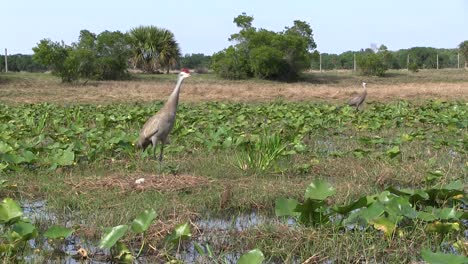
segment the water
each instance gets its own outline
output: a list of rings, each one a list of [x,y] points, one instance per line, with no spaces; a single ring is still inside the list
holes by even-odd
[[[296,224],[296,221],[291,218],[286,219],[286,221],[257,214],[255,211],[249,214],[241,214],[230,218],[226,217],[205,218],[194,222],[194,226],[198,229],[199,235],[189,243],[183,251],[175,256],[186,263],[211,263],[214,261],[209,259],[206,255],[200,255],[198,251],[195,248],[194,241],[200,245],[201,245],[206,254],[207,250],[206,245],[225,245],[228,247],[232,242],[231,236],[235,233],[241,232],[264,225],[286,225],[292,229]],[[236,263],[242,254],[243,253],[235,252],[224,253],[220,256],[215,251],[214,254],[218,260],[220,257],[226,263]]]
[[[175,254],[176,258],[187,263],[211,263],[214,261],[206,255],[200,255],[195,248],[194,241],[203,247],[206,253],[206,245],[228,245],[232,243],[231,236],[235,233],[244,231],[264,225],[286,225],[292,229],[296,224],[295,220],[291,218],[281,220],[257,214],[256,212],[246,214],[242,214],[232,217],[217,217],[200,219],[194,222],[195,229],[198,229],[198,235],[190,241],[184,244],[181,251]],[[110,253],[108,250],[102,250],[96,247],[98,241],[84,241],[77,236],[73,235],[54,246],[41,236],[28,242],[32,249],[39,249],[44,252],[54,252],[53,257],[46,258],[42,255],[32,253],[23,258],[26,263],[59,263],[74,264],[83,263],[79,256],[78,250],[82,248],[86,249],[88,255],[94,257],[85,262],[94,264],[109,263],[107,260]],[[47,210],[46,202],[42,200],[33,202],[27,201],[22,203],[23,212],[25,217],[29,218],[34,223],[56,223],[59,221],[56,215]],[[217,259],[222,259],[227,263],[236,263],[242,253],[234,252],[224,253],[220,256],[217,252],[213,252]],[[133,262],[136,263],[153,263],[155,262],[142,256]],[[65,226],[70,227],[74,224],[72,221],[66,221]]]

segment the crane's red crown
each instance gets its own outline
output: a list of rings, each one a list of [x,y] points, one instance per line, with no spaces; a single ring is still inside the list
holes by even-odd
[[[187,68],[183,68],[182,67],[181,72],[190,73],[188,69]]]

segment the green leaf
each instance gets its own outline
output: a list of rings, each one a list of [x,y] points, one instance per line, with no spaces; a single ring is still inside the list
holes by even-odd
[[[363,222],[359,220],[364,220],[365,223],[369,223],[370,221],[379,217],[385,212],[385,209],[383,205],[379,202],[375,202],[371,204],[369,205],[371,206],[362,209],[356,212],[352,213],[349,217],[344,220],[344,225],[351,224],[358,222]]]
[[[431,171],[426,173],[426,175],[425,180],[429,182],[431,182],[442,177],[443,176],[444,176],[443,172],[439,170],[434,170],[436,171]]]
[[[290,198],[285,198],[281,197],[276,200],[275,207],[275,212],[276,216],[280,217],[281,216],[298,216],[299,214],[300,213],[294,211],[297,205],[298,205],[298,201],[294,199]]]
[[[133,263],[134,258],[131,252],[125,244],[119,241],[118,241],[112,251],[113,255],[114,255],[114,259],[118,260],[118,263]]]
[[[237,264],[259,264],[263,263],[264,257],[263,253],[258,249],[254,249],[242,255],[237,262]]]
[[[394,158],[400,154],[401,152],[399,146],[395,146],[390,149],[386,151],[387,156],[391,157],[389,158]]]
[[[24,151],[22,154],[22,158],[23,158],[25,162],[30,163],[35,160],[37,160],[37,156],[33,153],[30,151]]]
[[[22,221],[19,221],[13,225],[12,231],[13,231],[18,234],[21,238],[21,240],[26,241],[34,238],[37,237],[38,232],[35,226],[30,223]]]
[[[434,253],[432,252],[428,249],[422,249],[421,253],[423,260],[429,264],[464,264],[468,263],[468,257],[463,256],[459,255],[447,254],[439,252]]]
[[[418,211],[416,218],[427,222],[431,222],[437,219],[437,217],[436,217],[431,213],[420,211]]]
[[[22,210],[18,203],[12,199],[10,198],[5,198],[0,205],[0,223],[9,223],[14,222],[20,218],[23,214]]]
[[[446,207],[445,208],[439,209],[433,209],[435,210],[434,213],[439,219],[444,220],[448,220],[452,219],[457,220],[460,218],[463,213],[461,212],[456,212],[458,211],[454,208],[450,208]]]
[[[325,200],[326,198],[335,194],[336,193],[336,189],[324,180],[314,180],[307,188],[305,194],[305,199],[321,200]]]
[[[120,225],[108,229],[100,240],[99,245],[100,248],[105,248],[109,249],[113,246],[114,246],[117,241],[122,237],[123,237],[128,229],[128,225]]]
[[[444,234],[449,233],[460,230],[460,225],[458,222],[450,223],[444,223],[437,221],[436,222],[430,223],[426,226],[426,230],[429,232],[434,232]]]
[[[191,236],[191,232],[189,223],[184,223],[177,226],[176,226],[172,233],[168,236],[167,240],[173,243],[179,243],[180,240],[190,238]]]
[[[7,153],[13,150],[13,148],[6,143],[2,141],[0,141],[0,154],[5,153]]]
[[[339,206],[335,205],[332,209],[336,212],[340,213],[341,214],[347,214],[352,211],[359,208],[366,207],[368,204],[368,200],[366,196],[364,196],[353,202],[347,205],[343,206]]]
[[[74,152],[70,149],[66,149],[62,151],[59,151],[57,155],[54,158],[55,161],[58,165],[63,166],[72,165],[75,158]]]
[[[200,256],[205,256],[206,254],[203,249],[201,245],[195,241],[194,243],[193,241],[194,248]]]
[[[142,233],[146,231],[149,227],[152,222],[155,218],[156,217],[156,213],[153,208],[149,210],[146,210],[139,214],[133,221],[131,225],[131,228],[133,232],[138,233]]]
[[[404,189],[399,190],[393,187],[388,187],[387,190],[392,193],[401,196],[409,196],[409,199],[410,203],[414,204],[420,201],[428,200],[429,198],[429,194],[426,192],[422,190]]]
[[[380,217],[372,220],[369,223],[373,225],[374,227],[375,228],[384,232],[384,233],[387,237],[391,237],[396,228],[396,223],[393,222],[388,219],[389,218],[384,217]]]
[[[58,239],[65,238],[71,235],[74,231],[74,229],[64,227],[56,225],[49,227],[45,233],[44,234],[45,237],[51,239]]]
[[[385,207],[386,212],[390,215],[400,216],[404,216],[412,219],[417,217],[417,213],[416,211],[411,205],[408,200],[408,198],[403,197],[399,196],[401,197],[393,197],[386,205],[386,209]]]

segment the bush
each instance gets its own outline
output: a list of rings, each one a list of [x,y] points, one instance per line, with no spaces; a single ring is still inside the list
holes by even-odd
[[[356,62],[360,72],[362,75],[373,76],[377,76],[381,77],[385,75],[387,68],[383,60],[382,56],[379,56],[379,54],[369,53],[365,53],[367,54],[361,54],[361,55],[357,57]]]
[[[282,53],[278,50],[274,48],[267,46],[264,46],[253,49],[250,53],[250,60],[252,71],[255,77],[262,79],[277,78],[280,74],[283,67],[282,65],[285,63],[282,58]]]
[[[302,71],[310,67],[311,61],[311,52],[316,46],[312,36],[312,30],[307,22],[295,20],[293,26],[280,32],[275,32],[264,29],[257,29],[252,26],[253,17],[242,14],[233,20],[241,29],[239,33],[231,35],[230,41],[236,41],[237,44],[215,54],[212,58],[212,68],[220,77],[228,79],[242,79],[254,76],[261,79],[271,79],[288,81],[292,81],[296,79]]]
[[[408,65],[408,69],[412,72],[415,73],[419,71],[419,68],[417,64],[413,62]]]
[[[110,80],[121,79],[127,76],[127,64],[128,52],[126,40],[123,33],[105,31],[97,36],[86,30],[80,31],[80,39],[78,43],[70,46],[66,45],[62,42],[53,42],[47,39],[41,40],[39,44],[33,48],[34,53],[33,58],[36,62],[51,68],[52,72],[61,77],[63,82],[71,82],[76,81],[80,78],[88,78],[102,80]]]
[[[222,51],[217,53],[212,56],[213,65],[212,66],[214,71],[221,77],[225,79],[235,80],[244,79],[252,76],[249,69],[250,67],[247,60],[245,56],[242,56],[238,50],[232,46]]]

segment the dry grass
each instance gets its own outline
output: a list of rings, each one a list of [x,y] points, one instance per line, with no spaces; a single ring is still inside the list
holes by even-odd
[[[181,102],[220,101],[238,101],[257,102],[281,99],[289,101],[328,101],[337,103],[346,101],[359,90],[361,77],[344,73],[334,73],[334,75],[310,77],[314,79],[295,83],[284,83],[254,80],[240,81],[227,81],[195,76],[184,83],[181,94]],[[86,85],[65,85],[52,78],[19,78],[12,81],[0,84],[0,101],[11,103],[34,103],[47,102],[63,104],[74,103],[98,103],[102,104],[116,102],[145,102],[157,100],[166,100],[174,86],[176,76],[165,76],[164,79],[140,79],[129,81],[113,81],[93,82]],[[453,77],[449,75],[438,79],[430,78],[430,73],[413,78],[398,76],[385,79],[368,79],[368,101],[390,101],[402,99],[426,99],[437,98],[449,100],[468,100],[468,73],[462,73]]]
[[[207,185],[211,182],[203,177],[199,177],[188,175],[168,175],[164,174],[158,175],[135,173],[131,175],[110,175],[96,179],[95,177],[80,178],[80,181],[66,182],[74,190],[100,191],[104,190],[119,189],[123,192],[145,190],[149,190],[165,192],[173,192]]]

